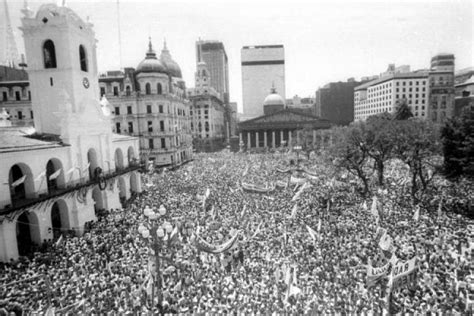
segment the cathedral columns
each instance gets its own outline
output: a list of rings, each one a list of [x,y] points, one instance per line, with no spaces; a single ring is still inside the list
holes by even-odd
[[[267,131],[264,131],[264,146],[266,149],[267,145]]]
[[[259,131],[255,131],[256,143],[256,148],[259,148]]]
[[[275,132],[276,131],[272,131],[272,147],[275,148],[276,148]]]
[[[247,147],[248,149],[251,148],[251,132],[247,132]]]
[[[292,130],[288,130],[288,146],[291,146],[292,144]]]
[[[280,130],[280,145],[281,147],[284,140],[283,136],[284,138],[283,130]]]
[[[313,148],[316,144],[316,130],[313,130],[313,138],[312,142]]]
[[[242,132],[239,132],[239,146],[242,142],[243,144],[243,137]]]

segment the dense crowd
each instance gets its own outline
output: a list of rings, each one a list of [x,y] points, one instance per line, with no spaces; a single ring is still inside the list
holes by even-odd
[[[174,171],[143,175],[143,192],[121,209],[103,211],[82,237],[66,237],[62,243],[50,244],[34,256],[0,266],[0,316],[9,312],[43,312],[52,307],[58,312],[97,314],[110,312],[123,314],[156,311],[168,313],[290,313],[294,314],[383,313],[389,310],[417,313],[465,314],[472,298],[474,271],[472,252],[472,220],[448,213],[422,209],[418,219],[414,220],[414,208],[404,208],[394,203],[390,190],[376,192],[380,216],[378,223],[370,209],[372,199],[365,200],[354,192],[351,175],[335,175],[312,157],[303,161],[291,174],[277,171],[293,167],[287,154],[221,154],[198,154],[193,162]],[[368,288],[366,280],[367,266],[380,267],[394,259],[402,262],[417,257],[417,275],[414,283],[390,294],[387,279],[383,278]],[[144,238],[138,231],[140,225],[160,225],[166,220],[179,232],[172,240],[170,235],[160,245],[159,272],[155,278],[153,238]],[[230,250],[215,254],[207,253],[196,245],[197,234],[209,244],[220,246],[238,233],[238,238]],[[242,190],[241,181],[262,186],[279,181],[288,184],[267,193],[253,193]],[[379,247],[377,226],[384,227],[393,240],[389,255]],[[152,220],[143,213],[146,207],[158,212],[161,206],[167,214]],[[290,181],[290,176],[309,181],[304,189]],[[302,166],[313,175],[305,178]],[[293,198],[300,189],[299,199]]]

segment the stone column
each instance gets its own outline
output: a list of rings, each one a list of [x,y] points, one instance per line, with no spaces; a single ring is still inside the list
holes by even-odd
[[[276,148],[275,132],[273,129],[272,134],[272,147],[275,148]]]
[[[239,144],[243,142],[243,137],[242,132],[239,132]]]
[[[264,131],[264,146],[266,149],[267,145],[267,131]]]
[[[257,131],[255,132],[256,140],[256,148],[259,148],[259,131]]]
[[[316,144],[316,130],[313,130],[313,140],[312,142],[313,148]]]
[[[249,132],[251,131],[247,132],[247,147],[248,149],[251,148],[251,132]]]
[[[280,130],[280,147],[283,141],[284,141],[283,136],[284,138],[283,130]]]
[[[290,130],[288,130],[288,146],[291,146],[292,144],[292,131]]]

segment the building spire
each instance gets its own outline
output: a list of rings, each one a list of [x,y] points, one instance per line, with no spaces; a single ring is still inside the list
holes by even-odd
[[[16,44],[12,27],[10,20],[8,5],[6,0],[4,0],[4,21],[0,21],[0,30],[6,33],[0,34],[5,42],[2,49],[0,49],[0,65],[9,65],[14,68],[19,61],[19,56],[17,46]]]
[[[272,85],[271,92],[272,94],[276,94],[276,89],[274,83],[274,81],[272,81]]]
[[[164,37],[164,43],[163,50],[168,50],[167,47],[166,37],[165,39]]]
[[[153,51],[151,39],[151,36],[149,36],[149,46],[148,44],[149,48],[149,52],[152,52]]]

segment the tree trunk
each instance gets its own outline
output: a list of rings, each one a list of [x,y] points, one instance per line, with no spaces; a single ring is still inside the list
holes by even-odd
[[[383,186],[384,184],[384,165],[383,160],[377,160],[376,163],[377,172],[378,176],[378,182],[379,186]]]

